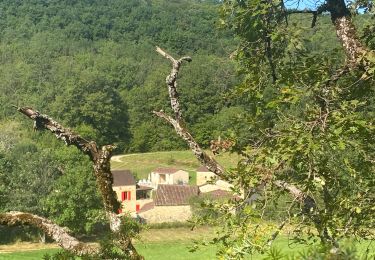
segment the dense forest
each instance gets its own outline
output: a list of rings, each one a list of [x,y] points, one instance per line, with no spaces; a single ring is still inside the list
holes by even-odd
[[[214,30],[218,27],[217,18],[218,6],[214,4],[185,1],[98,1],[35,1],[31,2],[5,1],[1,4],[1,75],[3,79],[1,86],[1,119],[10,119],[14,114],[14,109],[10,106],[26,104],[36,107],[42,111],[48,110],[50,114],[78,130],[100,139],[102,143],[116,143],[119,147],[118,152],[130,151],[137,152],[159,150],[182,149],[183,145],[168,135],[169,129],[152,117],[150,111],[163,105],[167,99],[163,87],[165,65],[160,58],[152,53],[157,44],[175,52],[188,54],[196,56],[195,66],[183,74],[183,84],[188,86],[184,99],[189,115],[189,123],[196,125],[211,118],[227,106],[220,96],[235,83],[233,65],[227,58],[234,45],[233,36],[226,32]],[[208,127],[201,124],[197,128],[201,130],[203,136]]]
[[[60,224],[67,225],[77,231],[92,230],[91,223],[96,223],[104,218],[97,212],[101,207],[88,159],[72,148],[68,148],[57,142],[51,136],[30,131],[31,126],[22,120],[13,106],[32,106],[62,122],[87,138],[98,140],[100,144],[117,144],[117,153],[186,149],[186,145],[173,134],[169,126],[152,115],[152,110],[168,107],[168,96],[165,90],[165,76],[169,68],[162,58],[157,56],[154,50],[157,44],[176,54],[188,54],[194,57],[193,65],[181,75],[181,86],[184,109],[188,116],[187,120],[202,143],[207,144],[227,129],[231,119],[241,108],[234,103],[225,100],[224,94],[238,82],[233,62],[228,59],[236,44],[234,37],[228,30],[219,30],[218,16],[219,6],[212,1],[140,1],[136,0],[86,1],[41,1],[4,1],[0,3],[1,16],[0,27],[0,49],[1,55],[0,68],[0,104],[0,200],[1,210],[23,210],[44,215],[55,216]],[[86,224],[76,221],[83,218],[89,220]]]
[[[103,206],[97,191],[90,161],[76,149],[65,146],[48,133],[31,131],[31,124],[21,118],[15,107],[30,106],[70,127],[88,139],[95,140],[100,144],[116,144],[115,154],[186,149],[187,145],[177,136],[169,125],[153,115],[151,111],[162,109],[172,114],[164,79],[171,67],[155,51],[155,46],[159,46],[176,56],[190,55],[194,60],[179,73],[179,89],[183,114],[188,126],[198,142],[206,149],[212,139],[227,138],[234,140],[233,150],[251,158],[251,146],[259,145],[254,140],[278,133],[285,134],[285,139],[263,143],[260,159],[237,169],[242,182],[256,184],[246,173],[261,168],[273,167],[278,162],[291,161],[290,168],[305,172],[309,166],[299,162],[296,157],[317,162],[317,168],[332,164],[322,172],[345,172],[340,162],[334,161],[332,157],[344,160],[352,171],[372,170],[372,165],[363,164],[361,152],[344,154],[345,142],[340,139],[346,132],[350,139],[367,119],[373,117],[374,99],[370,92],[349,96],[347,101],[366,99],[368,107],[352,120],[358,123],[356,130],[332,129],[335,148],[316,148],[327,141],[325,134],[301,133],[301,126],[284,120],[285,113],[298,122],[315,113],[315,90],[345,59],[345,54],[336,35],[329,16],[323,13],[317,21],[317,25],[311,28],[312,17],[296,14],[287,21],[291,28],[273,35],[275,43],[273,57],[276,61],[277,77],[269,73],[269,65],[253,39],[258,37],[259,22],[251,16],[248,21],[235,20],[222,5],[222,1],[152,0],[53,0],[13,1],[7,0],[0,3],[0,171],[0,211],[20,210],[46,216],[76,232],[90,234],[105,221]],[[363,40],[373,49],[374,39],[365,35],[373,21],[366,15],[357,15],[354,21]],[[289,176],[287,170],[280,174],[293,181],[316,179]],[[319,193],[319,188],[309,182],[306,187]],[[346,107],[361,105],[359,100]],[[303,152],[312,150],[311,157]],[[245,27],[249,21],[253,28]],[[320,143],[314,143],[316,137]],[[345,192],[350,193],[350,186]]]

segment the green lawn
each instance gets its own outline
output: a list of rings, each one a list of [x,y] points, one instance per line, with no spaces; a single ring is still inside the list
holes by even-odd
[[[40,250],[36,250],[19,252],[8,253],[0,254],[0,260],[36,260],[43,259],[43,256],[46,254],[51,254],[55,253],[59,251],[59,249],[44,249]]]
[[[112,170],[116,170],[125,169],[131,170],[139,179],[146,178],[151,171],[158,167],[167,167],[181,169],[188,171],[195,171],[200,165],[198,161],[194,156],[190,150],[188,151],[176,151],[158,152],[152,153],[132,154],[124,155],[119,157],[120,162],[112,160],[111,165]],[[224,153],[215,157],[224,167],[235,167],[240,157],[235,154]]]
[[[189,248],[193,245],[192,241],[196,240],[213,238],[214,234],[214,229],[210,227],[200,227],[192,231],[187,227],[182,227],[178,228],[150,229],[142,232],[141,235],[140,240],[135,241],[135,246],[141,255],[142,254],[146,259],[155,260],[173,259],[200,260],[206,260],[215,259],[216,247],[212,245],[204,247],[202,247],[195,252],[189,252]],[[43,255],[47,253],[51,254],[56,252],[60,249],[48,249],[7,253],[2,254],[0,249],[0,260],[21,260],[42,259]],[[274,243],[273,246],[282,251],[285,259],[293,255],[298,259],[298,253],[307,249],[307,246],[299,245],[290,245],[287,236],[284,235],[277,238]],[[375,252],[375,245],[368,242],[363,243],[355,243],[359,252],[365,252],[370,243],[370,252]],[[265,258],[265,255],[260,255],[259,254],[247,258],[253,260],[260,260]],[[20,244],[18,249],[13,246],[13,251],[22,250],[22,244]],[[30,245],[26,245],[27,251],[31,249]],[[1,250],[7,250],[2,245]]]
[[[209,245],[211,246],[203,247],[195,252],[189,252],[189,249],[192,244],[188,241],[165,241],[163,242],[146,242],[144,243],[140,242],[136,243],[136,247],[140,254],[142,254],[148,260],[153,260],[176,259],[180,260],[184,259],[189,260],[203,260],[216,259],[215,255],[216,251],[215,246]],[[18,252],[4,254],[0,254],[0,260],[34,260],[41,259],[47,253],[52,254],[58,251],[58,249],[48,249],[44,250],[41,250]],[[282,259],[288,259],[287,257],[293,255],[298,258],[298,253],[308,248],[305,246],[300,245],[288,246],[288,240],[284,237],[275,241],[275,247],[281,250],[284,256]],[[357,244],[359,252],[364,252],[366,249],[369,243],[360,243],[362,244]],[[255,255],[247,259],[260,260],[265,258],[267,256]],[[370,252],[374,252],[375,248],[373,245]]]

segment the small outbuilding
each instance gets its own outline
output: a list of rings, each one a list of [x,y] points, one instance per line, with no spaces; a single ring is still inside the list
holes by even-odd
[[[214,181],[217,177],[217,175],[209,170],[204,166],[200,166],[196,171],[197,171],[197,175],[196,179],[197,183],[196,183],[198,186],[203,185],[210,181]]]
[[[191,198],[199,195],[199,190],[197,186],[181,185],[173,185],[159,184],[157,188],[153,205],[145,205],[138,214],[143,219],[148,223],[178,222],[184,222],[188,220],[192,217],[192,212],[191,208],[190,203]],[[143,209],[147,207],[149,209]]]
[[[153,187],[157,188],[159,184],[170,184],[168,185],[178,184],[183,185],[188,184],[189,180],[189,173],[186,171],[173,168],[163,168],[159,167],[161,168],[157,168],[150,173],[149,178],[150,181]]]

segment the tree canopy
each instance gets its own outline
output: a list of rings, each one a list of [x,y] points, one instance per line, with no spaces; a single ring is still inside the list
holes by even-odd
[[[126,219],[120,220],[116,213],[119,206],[113,195],[109,165],[112,147],[103,144],[115,143],[121,152],[141,152],[190,148],[202,164],[222,178],[235,185],[233,192],[244,197],[219,202],[203,201],[203,205],[212,216],[202,214],[196,223],[216,223],[221,229],[212,243],[219,245],[218,255],[232,259],[242,258],[255,252],[265,253],[282,229],[289,224],[297,242],[308,243],[318,241],[326,247],[328,256],[345,256],[339,245],[344,238],[374,239],[375,192],[374,173],[375,145],[373,141],[375,108],[374,90],[375,54],[373,1],[358,1],[328,0],[314,3],[300,1],[300,5],[281,0],[187,1],[36,1],[7,1],[0,3],[2,14],[0,48],[0,103],[5,104],[0,114],[0,212],[16,208],[47,217],[78,232],[90,232],[106,216],[114,235],[111,239],[123,252],[135,258],[139,257],[130,240],[139,227]],[[23,123],[14,123],[15,113],[13,105],[25,104],[38,107],[80,132],[82,136],[28,107],[18,108],[22,113],[34,120],[36,129],[45,128],[67,143],[75,146],[88,158],[64,147],[50,136],[22,131]],[[231,151],[241,154],[243,158],[234,169],[225,169],[204,151],[211,140],[222,136],[232,143]],[[45,218],[23,213],[0,213],[0,220],[36,224],[43,229],[49,222]],[[176,59],[158,47],[157,52],[172,62],[173,69],[167,80],[168,92],[164,80],[168,68],[163,59],[153,53],[155,43],[176,54],[193,56],[193,62],[185,67],[184,61],[191,61],[190,56]],[[26,180],[29,191],[27,200],[12,195],[12,191],[21,191]],[[258,224],[265,219],[275,220],[273,213],[277,210],[278,225],[264,227]],[[79,188],[84,189],[79,201],[86,201],[85,208],[78,208],[75,196]],[[174,135],[170,126],[157,119],[155,114],[170,123],[180,137]],[[81,244],[59,229],[66,236],[80,248]],[[94,176],[89,177],[90,163],[94,165]],[[85,224],[76,223],[81,217],[87,220]],[[220,7],[221,23],[215,15]],[[212,30],[213,26],[220,26],[222,30]],[[92,247],[82,247],[89,253]],[[177,91],[177,73],[180,85]]]

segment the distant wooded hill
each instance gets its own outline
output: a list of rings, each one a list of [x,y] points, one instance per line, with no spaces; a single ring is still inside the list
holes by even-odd
[[[175,55],[191,55],[194,61],[182,69],[180,80],[181,99],[187,123],[200,143],[207,147],[211,139],[228,136],[233,128],[233,121],[248,105],[246,100],[230,100],[224,96],[240,81],[229,55],[235,50],[237,43],[232,33],[219,28],[219,1],[116,0],[14,1],[0,1],[1,18],[0,23],[0,102],[0,120],[14,118],[15,112],[11,105],[32,106],[75,129],[89,138],[93,138],[102,143],[116,143],[119,147],[117,153],[185,149],[185,145],[174,133],[170,126],[151,115],[151,111],[162,109],[169,111],[169,103],[164,79],[170,69],[168,62],[153,52],[156,44]],[[311,48],[318,50],[321,44],[335,46],[336,39],[321,41],[323,33],[331,27],[328,17],[318,19],[318,29],[311,30]],[[295,18],[297,22],[310,25],[311,20]],[[246,126],[238,126],[246,131]]]
[[[234,38],[228,31],[218,30],[219,6],[212,1],[163,1],[122,0],[52,1],[36,0],[34,1],[1,1],[0,6],[1,13],[0,26],[0,103],[3,104],[0,114],[1,119],[13,117],[14,111],[10,104],[33,106],[91,138],[99,139],[103,143],[115,143],[119,145],[119,152],[127,151],[146,152],[144,151],[179,149],[184,148],[184,144],[175,137],[170,127],[152,116],[151,111],[155,109],[168,110],[168,99],[164,80],[170,69],[168,62],[156,54],[154,45],[159,45],[175,55],[193,55],[193,63],[186,67],[181,74],[181,85],[182,99],[187,120],[203,143],[219,133],[207,134],[213,127],[208,127],[206,122],[217,116],[224,117],[232,113],[221,95],[236,83],[234,67],[228,56],[236,48]]]

